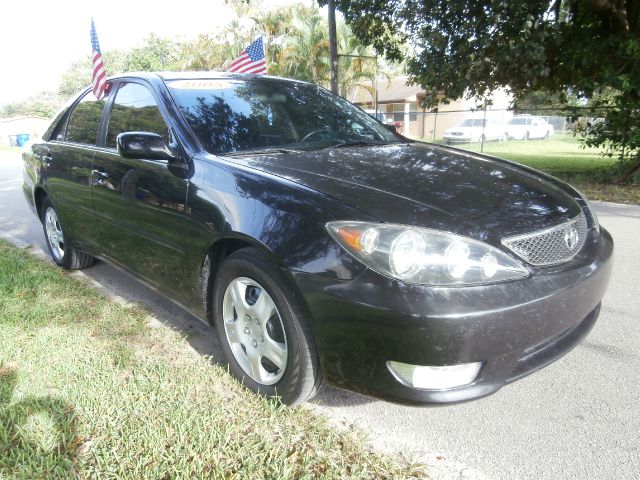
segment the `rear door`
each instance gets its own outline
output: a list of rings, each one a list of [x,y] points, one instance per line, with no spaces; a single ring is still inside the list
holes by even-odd
[[[177,288],[185,278],[185,224],[189,223],[185,205],[188,186],[183,170],[175,169],[165,161],[151,160],[127,159],[120,156],[116,148],[116,138],[119,133],[134,131],[152,132],[163,136],[169,144],[172,139],[172,134],[164,117],[168,113],[160,108],[152,89],[145,84],[129,81],[120,83],[116,91],[100,145],[94,157],[93,203],[101,234],[101,246],[106,256],[136,273],[148,281],[177,296],[181,289]]]
[[[92,163],[102,116],[108,96],[98,101],[90,90],[72,107],[47,144],[47,151],[41,155],[45,174],[45,188],[50,199],[55,207],[67,234],[78,245],[94,250],[98,236],[98,229],[93,210],[91,185],[92,181]]]

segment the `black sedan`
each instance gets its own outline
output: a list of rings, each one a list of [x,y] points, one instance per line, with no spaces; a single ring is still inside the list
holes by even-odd
[[[251,389],[294,405],[311,397],[325,382],[382,399],[417,404],[456,402],[481,397],[558,359],[576,345],[595,324],[611,270],[612,240],[581,193],[559,180],[515,163],[404,138],[341,98],[311,84],[274,78],[208,73],[129,74],[111,78],[107,97],[97,100],[88,88],[57,115],[45,135],[25,152],[24,194],[41,220],[53,261],[67,269],[89,267],[97,257],[121,267],[215,327],[231,371]]]

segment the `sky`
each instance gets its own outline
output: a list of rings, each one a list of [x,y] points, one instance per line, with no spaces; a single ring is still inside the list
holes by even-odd
[[[2,23],[0,30],[0,105],[19,100],[44,90],[56,91],[61,75],[73,61],[91,53],[90,33],[90,19],[94,18],[100,44],[102,50],[128,48],[138,45],[152,32],[163,36],[189,38],[200,33],[214,32],[230,21],[232,15],[224,0],[177,0],[172,1],[126,0],[113,0],[103,3],[98,1],[42,0],[8,0],[2,4]],[[295,3],[295,0],[265,0],[265,4],[274,5]]]

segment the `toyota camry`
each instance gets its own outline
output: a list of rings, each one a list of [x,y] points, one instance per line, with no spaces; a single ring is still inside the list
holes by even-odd
[[[231,372],[250,389],[294,405],[312,397],[325,383],[389,401],[417,404],[440,404],[480,398],[555,361],[580,342],[595,324],[610,274],[613,243],[584,196],[566,183],[524,166],[488,156],[406,139],[343,99],[318,86],[292,80],[246,75],[203,73],[143,73],[110,77],[107,96],[98,100],[88,87],[59,113],[42,139],[32,143],[24,154],[24,193],[40,220],[53,262],[66,269],[86,268],[99,258],[126,270],[215,328]]]

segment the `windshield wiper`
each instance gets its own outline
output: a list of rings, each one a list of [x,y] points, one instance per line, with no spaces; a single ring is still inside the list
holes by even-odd
[[[377,142],[361,140],[357,140],[353,141],[348,141],[342,142],[332,145],[326,148],[339,148],[365,146],[375,146],[386,145],[391,142]]]
[[[220,155],[229,156],[233,156],[256,155],[266,155],[278,153],[299,153],[300,151],[298,150],[282,148],[269,148],[265,149],[228,152]]]

